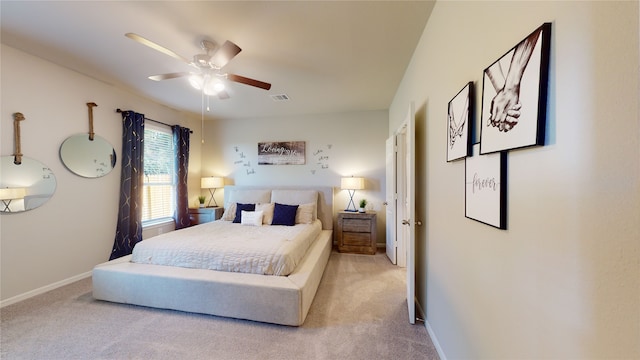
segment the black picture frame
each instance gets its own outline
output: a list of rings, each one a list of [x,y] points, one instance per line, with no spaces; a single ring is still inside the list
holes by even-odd
[[[465,158],[465,217],[501,229],[505,230],[507,225],[506,211],[507,173],[507,166],[506,151],[483,155],[479,154],[479,144],[473,144],[472,156]]]
[[[485,69],[483,75],[483,85],[480,140],[480,154],[486,154],[505,150],[544,145],[547,110],[547,100],[549,76],[549,67],[551,32],[551,23],[544,23],[495,62]]]
[[[474,86],[473,82],[468,82],[453,98],[448,104],[447,119],[447,162],[449,162],[465,158],[471,154],[471,128],[473,121],[474,97]]]

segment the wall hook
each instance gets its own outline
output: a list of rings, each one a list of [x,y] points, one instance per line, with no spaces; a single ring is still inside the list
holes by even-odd
[[[89,124],[89,140],[93,141],[95,135],[93,127],[93,107],[97,107],[97,104],[93,102],[90,102],[86,104],[88,106]]]
[[[24,114],[17,112],[13,114],[14,118],[14,139],[15,147],[14,160],[14,164],[19,165],[22,163],[22,158],[23,154],[21,152],[21,147],[20,140],[21,142],[20,133],[20,122],[25,120]]]

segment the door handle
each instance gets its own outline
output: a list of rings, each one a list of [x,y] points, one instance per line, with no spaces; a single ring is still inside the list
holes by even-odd
[[[402,221],[402,225],[410,225],[410,222],[408,220],[404,220],[404,218]],[[415,224],[419,226],[422,226],[422,222],[418,220],[419,221],[415,221]]]

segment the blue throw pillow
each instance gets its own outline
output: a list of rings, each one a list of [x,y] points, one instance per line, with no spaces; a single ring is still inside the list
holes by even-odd
[[[233,223],[241,223],[241,214],[243,210],[246,211],[255,211],[255,204],[245,204],[237,203],[236,208],[236,212],[235,217],[233,221]]]
[[[272,225],[278,225],[295,226],[295,221],[296,213],[299,205],[287,205],[275,203],[274,209],[274,213],[272,223]]]

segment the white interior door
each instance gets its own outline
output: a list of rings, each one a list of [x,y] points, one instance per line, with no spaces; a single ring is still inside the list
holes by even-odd
[[[402,222],[403,228],[405,228],[406,240],[407,294],[407,301],[409,317],[409,322],[414,325],[415,321],[415,243],[417,219],[415,213],[415,114],[414,105],[412,101],[405,122],[405,134],[404,138],[405,142],[405,166],[404,170],[405,180],[405,217]]]
[[[404,121],[401,128],[396,131],[396,174],[395,178],[396,186],[396,214],[395,218],[397,242],[397,265],[401,267],[406,267],[408,237],[409,237],[408,228],[402,224],[407,218],[408,210],[406,172],[406,149],[406,139],[407,125]]]
[[[397,160],[396,153],[396,137],[395,134],[386,140],[386,195],[385,199],[386,209],[386,253],[388,257],[393,264],[397,264],[397,251],[396,220],[395,222],[397,204],[396,189],[396,164]]]

